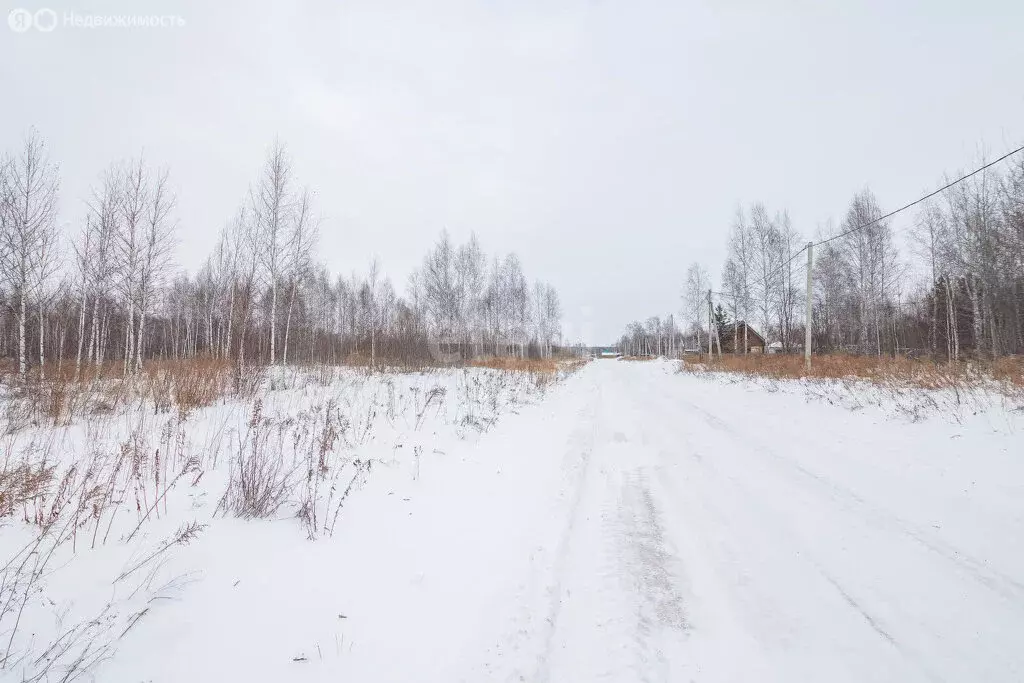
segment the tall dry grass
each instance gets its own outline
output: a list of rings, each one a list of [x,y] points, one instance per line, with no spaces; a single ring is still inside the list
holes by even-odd
[[[472,367],[479,367],[505,371],[544,373],[552,373],[557,372],[559,365],[555,359],[534,359],[503,356],[477,358],[469,361],[465,365]]]
[[[113,587],[129,581],[130,598],[113,598],[93,617],[61,624],[55,641],[40,643],[23,621],[24,614],[47,609],[44,598],[48,576],[64,567],[77,552],[87,552],[108,543],[130,543],[148,521],[168,514],[167,494],[184,485],[196,486],[203,472],[202,457],[187,452],[188,440],[182,417],[156,418],[149,413],[137,412],[128,434],[117,440],[101,438],[111,424],[96,414],[87,419],[84,437],[74,446],[58,436],[63,430],[40,428],[0,437],[0,518],[20,520],[22,525],[11,524],[8,533],[22,535],[26,540],[8,548],[9,553],[0,563],[0,679],[8,675],[25,681],[72,680],[84,676],[149,609],[145,606],[133,613],[132,596],[149,590],[147,583],[167,551],[191,541],[203,526],[189,522],[157,546],[132,560],[131,565],[112,581]],[[65,617],[56,613],[59,622]]]
[[[186,415],[198,408],[212,405],[222,398],[233,395],[251,396],[262,382],[264,369],[254,366],[241,375],[232,361],[210,358],[194,358],[185,360],[149,360],[141,371],[125,373],[123,365],[117,362],[108,363],[98,368],[86,367],[77,378],[72,364],[65,364],[42,378],[35,372],[23,380],[15,373],[0,374],[2,432],[11,433],[29,426],[66,425],[79,418],[97,414],[113,414],[149,402],[157,413],[177,410]]]
[[[886,384],[895,383],[927,389],[941,389],[989,383],[1014,391],[1024,390],[1024,357],[1017,356],[1000,358],[995,361],[977,361],[950,363],[940,363],[926,360],[841,354],[813,355],[811,370],[806,371],[803,356],[786,354],[772,355],[751,354],[747,355],[724,354],[720,357],[703,357],[698,360],[687,359],[680,364],[683,372],[723,372],[776,379],[853,379]]]

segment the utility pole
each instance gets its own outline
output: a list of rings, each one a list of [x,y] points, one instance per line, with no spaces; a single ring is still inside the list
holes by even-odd
[[[805,355],[805,370],[809,372],[811,368],[812,321],[812,294],[813,250],[813,242],[808,242],[807,249],[806,299],[804,357]]]
[[[709,359],[712,358],[713,351],[712,344],[713,314],[711,289],[709,289],[707,295],[707,299],[709,315],[708,353]]]
[[[738,347],[739,343],[738,334],[738,296],[734,293],[734,335],[733,339],[734,349],[734,355],[738,355]]]

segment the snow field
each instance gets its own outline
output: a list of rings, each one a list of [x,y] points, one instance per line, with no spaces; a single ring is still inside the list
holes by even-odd
[[[268,376],[266,391],[250,402],[229,401],[185,415],[143,404],[115,415],[96,414],[67,427],[26,429],[4,436],[5,472],[53,471],[46,493],[10,506],[0,537],[5,563],[3,587],[4,677],[49,680],[101,671],[101,680],[148,680],[161,671],[166,680],[181,680],[176,671],[197,661],[181,651],[216,644],[219,651],[231,653],[231,642],[246,652],[260,645],[262,632],[287,650],[279,658],[288,668],[321,653],[342,653],[345,619],[333,613],[324,625],[308,613],[286,630],[297,635],[315,624],[316,638],[279,641],[272,630],[259,629],[262,614],[282,628],[290,621],[287,606],[305,605],[301,591],[339,585],[338,560],[309,540],[341,550],[344,543],[327,541],[360,512],[352,500],[366,498],[404,513],[410,498],[395,489],[395,483],[424,481],[452,444],[473,443],[502,416],[539,400],[555,377],[474,368],[411,374],[367,374],[349,370],[279,371]],[[269,519],[246,519],[246,497],[271,499],[261,512]],[[115,655],[138,639],[146,643],[140,660]],[[244,581],[239,572],[258,568],[263,573]],[[154,669],[160,653],[167,653],[168,663]],[[221,575],[232,590],[221,595]],[[204,636],[183,643],[182,634]],[[233,642],[231,630],[246,636]],[[218,599],[201,597],[210,589]],[[276,584],[282,592],[264,590]]]
[[[66,542],[27,604],[15,651],[39,653],[64,629],[108,608],[108,620],[93,627],[110,642],[91,672],[102,681],[597,681],[1017,681],[1024,671],[1017,635],[1024,631],[1024,414],[1011,403],[981,392],[951,413],[944,397],[916,397],[922,409],[906,410],[907,396],[865,385],[739,382],[679,372],[675,363],[600,360],[558,383],[538,383],[531,375],[473,369],[416,375],[274,375],[258,409],[265,447],[300,473],[284,503],[267,519],[238,518],[227,498],[242,452],[251,452],[254,403],[229,403],[187,415],[111,416],[102,428],[79,425],[54,438],[68,448],[115,447],[141,423],[147,453],[165,441],[171,453],[201,453],[200,480],[180,480],[134,539],[125,541],[140,517],[131,495],[123,504],[108,543],[72,554]],[[6,549],[31,536],[33,527],[10,519],[1,536]],[[146,560],[191,522],[206,526],[194,537]],[[23,656],[3,673],[20,680],[31,661]],[[333,524],[339,496],[354,481]],[[172,455],[172,473],[188,459]],[[160,495],[151,484],[145,500]]]

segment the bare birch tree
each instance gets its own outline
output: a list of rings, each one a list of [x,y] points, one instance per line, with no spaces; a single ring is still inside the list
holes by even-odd
[[[700,336],[703,324],[708,318],[708,304],[707,295],[710,288],[710,278],[705,268],[696,262],[689,266],[687,271],[683,297],[686,316],[691,325],[695,335],[697,348],[702,348]]]
[[[287,264],[290,235],[290,225],[293,209],[291,193],[292,175],[291,162],[285,148],[279,141],[275,141],[266,159],[263,170],[257,183],[250,193],[252,212],[255,227],[256,253],[260,261],[263,277],[270,290],[269,333],[270,365],[277,362],[276,350],[279,284]]]
[[[26,330],[29,300],[34,290],[44,279],[53,254],[56,226],[57,198],[59,183],[57,167],[49,161],[44,142],[36,131],[32,130],[25,139],[18,155],[0,162],[0,216],[0,274],[14,299],[18,330],[18,365],[20,377],[24,378],[28,368],[26,341]]]

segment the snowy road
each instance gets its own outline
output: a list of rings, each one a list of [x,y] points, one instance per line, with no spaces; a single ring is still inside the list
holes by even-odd
[[[855,411],[788,392],[677,374],[672,363],[595,361],[551,391],[544,400],[504,416],[493,430],[465,441],[440,437],[413,467],[383,463],[369,486],[355,496],[335,537],[309,543],[288,522],[219,521],[189,553],[204,577],[127,636],[100,681],[336,681],[506,682],[557,683],[660,681],[1024,681],[1024,416],[995,409],[957,422],[937,418],[911,423],[870,407]]]
[[[734,385],[724,387],[674,373],[668,364],[599,361],[588,366],[568,389],[584,403],[564,447],[560,497],[538,520],[554,530],[546,547],[535,548],[525,592],[517,597],[520,619],[512,619],[485,671],[494,680],[565,681],[843,681],[1008,681],[1024,679],[1024,571],[1020,434],[995,433],[984,425],[909,424],[837,407],[806,404],[803,398]],[[559,444],[536,444],[554,458]]]

